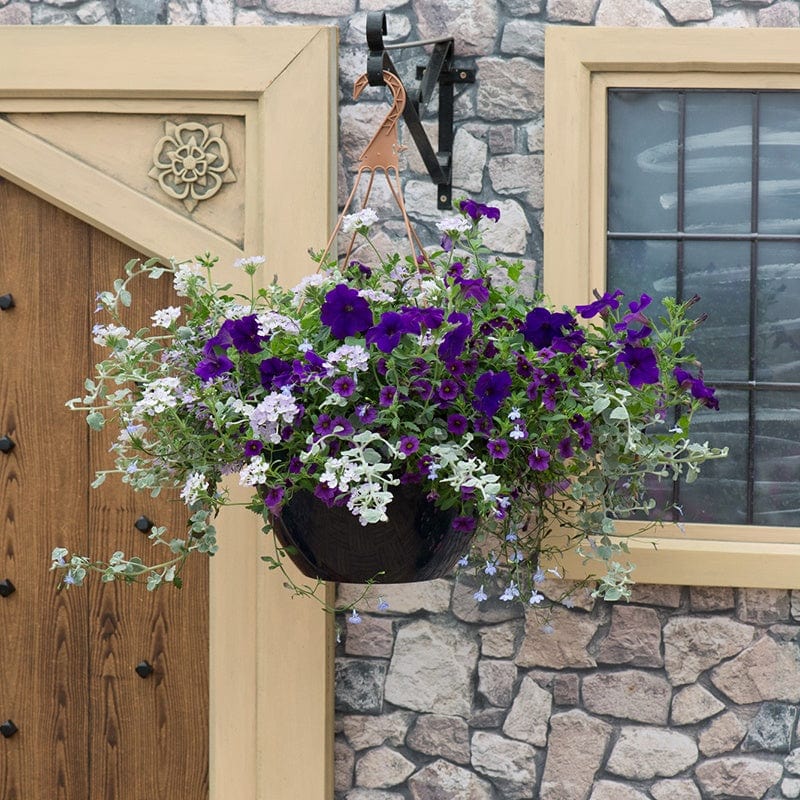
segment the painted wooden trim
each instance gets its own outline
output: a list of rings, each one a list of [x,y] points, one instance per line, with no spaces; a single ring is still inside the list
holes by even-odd
[[[555,303],[573,305],[591,300],[591,290],[605,285],[606,153],[607,130],[605,99],[609,86],[800,89],[800,64],[794,31],[775,29],[743,30],[570,28],[551,26],[546,32],[545,119],[545,155],[544,290]],[[800,588],[800,528],[686,524],[684,533],[675,526],[664,526],[627,540],[636,566],[633,577],[639,583],[781,588]],[[598,573],[600,563],[584,563],[573,551],[563,562],[567,577],[576,578]],[[619,531],[628,535],[634,527],[622,524]]]
[[[60,208],[148,255],[167,259],[172,256],[182,256],[208,250],[231,262],[242,255],[242,251],[228,240],[197,224],[55,147],[0,119],[0,174]]]
[[[335,216],[336,76],[337,31],[334,27],[200,28],[115,26],[83,28],[0,26],[0,112],[66,110],[105,113],[153,113],[154,109],[209,114],[244,113],[246,121],[245,253],[267,256],[267,275],[289,286],[313,270],[306,249],[323,247]],[[255,517],[240,508],[225,508],[217,528],[221,547],[211,564],[210,619],[210,800],[329,800],[333,792],[333,686],[332,621],[315,603],[292,600],[258,558],[268,543]],[[236,246],[57,149],[0,119],[0,174],[148,255],[185,256],[207,248],[221,256],[218,272],[235,284],[243,279],[231,263],[243,254]],[[186,68],[198,51],[204,54],[205,68]]]
[[[0,96],[51,97],[195,97],[207,99],[244,98],[258,99],[266,89],[316,36],[326,36],[322,28],[303,26],[272,28],[243,27],[114,26],[113,33],[101,26],[67,28],[60,26],[0,26],[3,47],[0,51]],[[132,84],[131,65],[135,65],[135,84]],[[264,30],[272,31],[266,40]]]

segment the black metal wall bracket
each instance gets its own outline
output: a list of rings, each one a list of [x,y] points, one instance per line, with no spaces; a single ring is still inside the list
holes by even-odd
[[[473,83],[475,79],[475,69],[454,68],[454,41],[453,37],[394,44],[384,44],[383,37],[387,33],[386,12],[368,12],[366,24],[366,35],[369,52],[367,64],[368,83],[373,86],[384,85],[383,70],[388,71],[400,77],[387,50],[432,45],[432,50],[427,65],[418,65],[416,77],[420,82],[419,88],[412,92],[405,87],[408,101],[403,112],[404,120],[433,182],[437,184],[438,192],[437,203],[439,209],[449,209],[452,201],[452,169],[454,85],[458,83]],[[438,148],[435,153],[420,118],[438,85]]]

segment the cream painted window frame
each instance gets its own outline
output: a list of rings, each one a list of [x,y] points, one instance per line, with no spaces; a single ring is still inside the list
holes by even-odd
[[[331,26],[232,27],[114,26],[0,26],[0,175],[145,254],[166,258],[207,249],[218,254],[224,277],[245,289],[241,271],[232,269],[235,258],[262,253],[282,284],[291,286],[313,270],[306,249],[324,246],[336,214],[337,30]],[[333,792],[333,621],[316,603],[295,601],[258,558],[269,547],[257,517],[239,507],[224,510],[217,525],[222,545],[210,568],[210,727],[209,800],[330,800]],[[119,181],[22,132],[1,117],[6,113],[74,113],[240,114],[246,124],[244,241],[242,248],[132,190]]]
[[[776,29],[741,30],[699,29],[574,28],[550,26],[546,32],[545,69],[544,289],[557,305],[589,302],[593,289],[605,287],[607,154],[607,91],[612,88],[800,89],[800,66],[796,31]],[[687,524],[684,533],[671,523],[630,540],[631,560],[636,566],[633,577],[637,582],[688,585],[782,588],[800,588],[800,528],[695,524]],[[570,577],[591,572],[573,553],[564,564]]]

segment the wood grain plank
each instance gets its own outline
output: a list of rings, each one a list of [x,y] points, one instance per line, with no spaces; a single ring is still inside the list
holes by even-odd
[[[154,797],[199,800],[208,796],[208,564],[202,555],[189,561],[184,572],[185,588],[177,591],[170,586],[149,594],[143,586],[95,585],[90,589],[92,613],[90,630],[99,633],[91,648],[91,685],[98,685],[91,699],[91,770],[94,780],[92,800],[137,800]],[[108,555],[118,548],[150,560],[152,546],[146,535],[135,529],[134,523],[142,514],[180,537],[186,529],[185,507],[175,496],[153,499],[146,493],[135,493],[113,477],[90,495],[90,534],[91,551]],[[110,288],[127,261],[138,254],[99,231],[91,230],[92,293]],[[124,320],[131,331],[147,324],[153,311],[176,302],[169,280],[153,281],[145,279],[134,286],[134,306]],[[112,430],[104,436],[92,436],[89,444],[93,469],[110,466],[109,446],[114,437]],[[150,677],[142,680],[133,668],[144,659],[156,669]]]
[[[142,514],[177,531],[186,525],[181,503],[151,500],[111,481],[101,490],[88,489],[94,470],[109,455],[103,437],[91,436],[82,416],[65,410],[64,400],[79,393],[97,353],[89,333],[96,290],[109,287],[132,251],[7,181],[0,179],[0,293],[13,292],[17,307],[0,315],[0,435],[9,434],[18,446],[8,455],[0,454],[0,578],[11,578],[18,592],[0,601],[0,623],[4,645],[0,691],[0,721],[11,717],[20,728],[14,738],[0,740],[0,796],[5,800],[58,800],[172,798],[199,800],[208,797],[208,620],[207,565],[201,557],[186,572],[187,589],[149,594],[141,587],[108,586],[56,592],[54,577],[48,570],[49,555],[54,545],[105,556],[118,547],[145,551],[151,544],[132,524]],[[144,681],[133,670],[145,658],[156,670]],[[163,297],[150,296],[151,311],[166,304]],[[159,291],[158,283],[147,281],[149,291]]]
[[[18,591],[0,602],[0,628],[3,632],[3,680],[0,686],[0,717],[13,719],[20,731],[12,738],[0,741],[0,795],[8,800],[35,797],[69,800],[87,795],[87,622],[88,596],[79,592],[56,592],[54,576],[48,571],[50,552],[55,544],[78,548],[86,546],[87,492],[75,486],[85,481],[88,468],[86,425],[64,408],[64,400],[81,387],[88,356],[81,335],[90,321],[86,303],[71,304],[70,298],[87,296],[88,274],[80,268],[89,256],[86,232],[74,220],[5,180],[0,185],[0,286],[15,297],[16,307],[0,315],[0,428],[16,442],[14,450],[0,458],[0,577],[11,578]]]

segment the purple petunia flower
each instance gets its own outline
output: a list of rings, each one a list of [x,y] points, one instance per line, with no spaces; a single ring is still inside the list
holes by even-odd
[[[471,298],[480,304],[486,303],[489,298],[489,290],[485,283],[482,279],[472,279],[456,278],[455,283],[459,286],[461,293],[465,299]]]
[[[673,371],[673,375],[681,387],[685,389],[690,389],[692,396],[707,407],[715,410],[719,410],[719,402],[715,396],[715,388],[711,386],[706,385],[701,377],[695,378],[687,371],[677,366]]]
[[[584,451],[588,450],[592,447],[593,441],[591,430],[591,424],[579,414],[573,417],[570,421],[570,426],[578,437],[580,446]]]
[[[476,526],[476,522],[475,518],[468,516],[458,516],[453,519],[452,525],[453,531],[468,533],[474,531]]]
[[[407,319],[406,315],[391,311],[382,313],[379,323],[367,331],[366,340],[368,344],[373,344],[382,352],[389,354],[396,348],[404,334],[415,332],[419,332],[419,326],[414,324],[412,320]]]
[[[333,432],[336,436],[343,438],[350,437],[354,432],[354,428],[348,419],[342,416],[338,416],[332,420]]]
[[[399,451],[405,455],[410,455],[416,452],[419,448],[419,439],[412,435],[402,436],[399,442]]]
[[[361,423],[368,426],[371,423],[377,418],[378,414],[377,410],[374,407],[366,405],[360,405],[355,410],[356,416]]]
[[[262,361],[259,366],[261,385],[268,391],[275,389],[279,389],[292,383],[294,375],[293,365],[286,361],[277,357],[271,357]]]
[[[503,460],[509,455],[510,449],[506,439],[489,439],[487,443],[487,449],[492,458],[499,460]]]
[[[283,500],[284,494],[284,489],[281,487],[272,487],[264,493],[264,504],[274,513],[279,508]]]
[[[569,313],[563,312],[552,312],[544,307],[538,307],[528,313],[522,328],[522,332],[525,339],[530,342],[538,349],[550,347],[556,337],[562,337],[573,330],[576,323],[574,318]]]
[[[635,322],[644,326],[648,326],[650,321],[644,315],[642,311],[652,303],[652,298],[646,294],[642,294],[639,301],[631,301],[629,304],[629,312],[617,323],[613,326],[615,331],[623,331]]]
[[[195,366],[194,373],[204,381],[207,382],[233,370],[235,364],[225,355],[212,350]]]
[[[498,372],[488,371],[479,376],[475,385],[475,397],[473,401],[473,406],[482,413],[490,417],[494,416],[509,395],[512,381],[509,373],[505,370]]]
[[[332,434],[334,430],[334,423],[331,417],[327,414],[320,414],[316,422],[313,427],[314,432],[319,436],[326,436]]]
[[[441,382],[436,391],[441,400],[446,401],[451,401],[457,398],[461,391],[458,383],[454,379],[444,378]]]
[[[246,442],[244,446],[244,453],[245,457],[250,458],[260,455],[264,447],[263,443],[259,440],[251,439]]]
[[[444,319],[444,310],[437,307],[429,307],[421,308],[410,306],[405,306],[401,309],[407,319],[419,326],[423,326],[432,330],[439,328],[442,324]]]
[[[450,434],[458,436],[462,435],[467,432],[468,425],[468,421],[466,417],[460,414],[452,414],[447,417],[447,429]]]
[[[379,404],[383,407],[390,407],[394,402],[397,391],[396,387],[389,385],[381,388],[379,394]]]
[[[467,341],[472,334],[472,322],[468,316],[454,311],[448,318],[448,322],[457,323],[456,327],[446,332],[438,349],[439,358],[444,362],[449,363],[455,361],[462,353],[466,345]]]
[[[237,320],[232,320],[226,321],[225,325],[229,325],[229,331],[232,343],[236,350],[243,353],[256,354],[260,352],[266,337],[260,335],[258,331],[259,327],[257,315],[253,314]]]
[[[536,447],[528,457],[528,464],[531,469],[537,471],[545,471],[548,467],[550,462],[551,456],[547,450]]]
[[[326,294],[320,313],[320,320],[330,328],[333,337],[342,340],[368,330],[373,324],[373,317],[367,300],[360,296],[357,290],[351,288],[344,284],[339,284]]]
[[[500,212],[499,208],[486,205],[475,201],[471,199],[466,199],[459,204],[460,210],[467,214],[473,221],[479,221],[483,216],[497,223],[500,217]]]
[[[618,289],[611,293],[605,292],[602,297],[586,305],[578,305],[575,309],[578,314],[584,319],[588,319],[600,314],[607,309],[617,309],[620,304],[618,298],[623,296],[623,292]]]
[[[333,507],[336,495],[336,490],[323,484],[317,484],[314,489],[313,493],[315,497],[322,501],[329,508]]]
[[[559,457],[563,460],[568,460],[574,456],[574,452],[571,439],[570,437],[564,437],[558,444],[558,451]]]
[[[356,388],[356,383],[352,376],[346,375],[342,375],[335,379],[332,385],[333,391],[340,396],[346,398],[351,396],[354,392]]]
[[[433,385],[428,381],[423,379],[419,379],[412,382],[411,388],[419,397],[423,402],[427,402],[431,400],[434,395],[434,390]]]
[[[632,387],[639,388],[645,384],[656,384],[659,379],[659,371],[654,351],[648,347],[638,347],[630,344],[626,344],[623,351],[619,353],[616,359],[616,363],[624,365],[628,371],[628,381]]]

